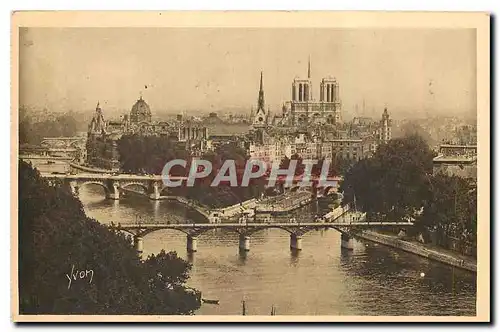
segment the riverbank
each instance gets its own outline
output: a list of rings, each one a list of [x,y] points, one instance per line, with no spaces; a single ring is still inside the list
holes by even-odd
[[[261,213],[282,214],[290,212],[306,205],[312,202],[313,200],[311,193],[307,192],[291,192],[268,198],[264,200],[257,203],[255,207],[255,213]]]
[[[102,174],[106,174],[114,172],[118,172],[119,170],[114,169],[116,170],[102,169],[93,167],[89,167],[71,162],[69,162],[70,169],[73,171],[80,172],[82,171],[88,173]]]
[[[477,263],[475,259],[471,257],[461,255],[455,252],[437,247],[430,244],[424,244],[417,242],[403,240],[394,235],[389,235],[371,231],[366,231],[358,235],[358,237],[367,240],[394,248],[400,249],[414,254],[446,264],[473,272],[477,272]]]

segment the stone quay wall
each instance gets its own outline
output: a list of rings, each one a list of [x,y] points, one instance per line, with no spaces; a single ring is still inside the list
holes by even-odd
[[[357,235],[357,237],[374,242],[395,248],[421,256],[430,259],[456,267],[464,269],[473,272],[477,272],[477,264],[469,260],[464,260],[445,252],[440,252],[439,249],[431,249],[419,244],[410,242],[387,235],[371,231],[366,231]]]

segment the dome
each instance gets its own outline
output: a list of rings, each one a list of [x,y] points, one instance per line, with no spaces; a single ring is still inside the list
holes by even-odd
[[[140,98],[133,106],[131,110],[130,117],[130,121],[133,122],[141,122],[145,121],[147,122],[151,122],[151,111],[149,106],[140,96]]]

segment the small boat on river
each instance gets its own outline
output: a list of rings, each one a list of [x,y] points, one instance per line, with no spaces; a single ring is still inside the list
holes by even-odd
[[[219,304],[219,300],[203,299],[202,298],[202,302],[205,303],[210,304],[214,304],[218,305]]]

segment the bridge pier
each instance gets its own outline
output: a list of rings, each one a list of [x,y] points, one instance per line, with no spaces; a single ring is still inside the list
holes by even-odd
[[[70,181],[69,184],[70,190],[71,188],[71,193],[76,196],[78,195],[78,186],[76,182],[77,181]]]
[[[71,190],[71,192],[74,196],[78,196],[79,192],[79,187],[75,185],[76,186],[70,186]]]
[[[160,192],[159,187],[157,182],[155,182],[149,185],[148,196],[151,200],[159,200],[160,198]]]
[[[343,248],[349,250],[353,250],[354,248],[354,240],[348,235],[344,233],[341,233],[341,248]]]
[[[302,250],[302,237],[299,235],[295,234],[291,233],[293,234],[290,234],[290,249],[293,250]]]
[[[106,197],[107,199],[118,200],[120,199],[120,195],[118,190],[114,190],[113,192],[108,192],[106,193]]]
[[[243,234],[242,233],[239,237],[239,249],[242,251],[249,251],[250,249],[250,237]]]
[[[190,253],[197,252],[197,237],[189,235],[187,235],[187,251]]]
[[[140,259],[142,259],[143,253],[143,238],[139,236],[134,236],[134,246],[138,254]]]
[[[112,185],[107,184],[109,189],[108,192],[106,194],[106,198],[108,199],[119,200],[120,198],[119,186],[118,183],[114,182],[116,183],[112,183]]]

